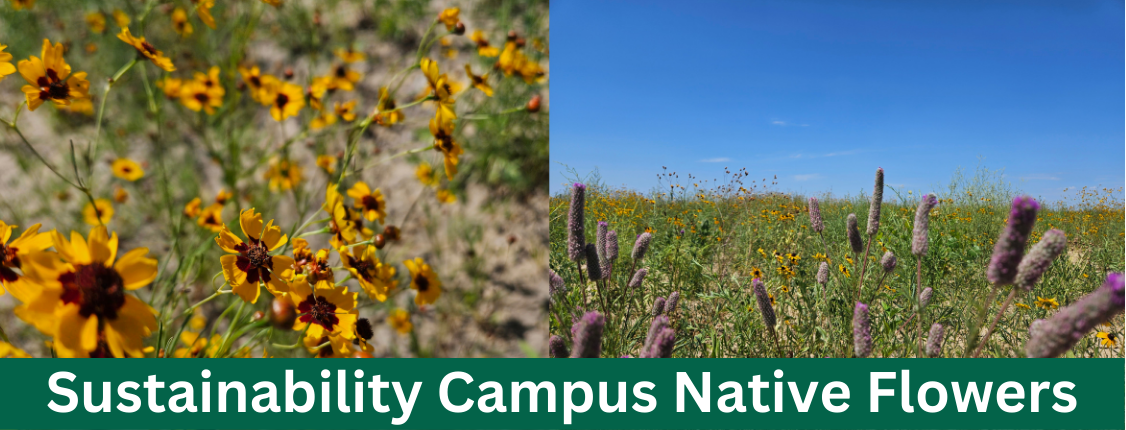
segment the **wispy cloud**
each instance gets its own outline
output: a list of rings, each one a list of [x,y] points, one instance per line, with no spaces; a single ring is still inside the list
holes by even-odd
[[[793,123],[781,120],[771,120],[771,124],[776,126],[787,127],[793,126],[802,127],[808,127],[810,124],[800,123]]]
[[[853,155],[858,153],[862,151],[858,149],[854,149],[852,150],[841,151],[824,154],[824,157],[831,157],[849,155]]]
[[[708,163],[718,163],[731,161],[731,159],[727,157],[716,157],[718,158],[713,158],[703,159],[699,160],[699,162]]]
[[[794,175],[793,178],[796,181],[806,181],[815,179],[820,178],[820,174],[804,174],[800,175]]]
[[[1021,176],[1020,179],[1023,180],[1047,180],[1056,181],[1061,179],[1057,176],[1046,174],[1031,174],[1033,175]]]

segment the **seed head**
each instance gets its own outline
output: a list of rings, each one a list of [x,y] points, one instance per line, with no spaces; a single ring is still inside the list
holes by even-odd
[[[1021,261],[1018,267],[1014,285],[1026,291],[1031,291],[1033,287],[1054,260],[1059,257],[1066,248],[1067,242],[1065,233],[1056,229],[1051,229],[1043,234],[1041,240],[1030,249],[1028,253]]]
[[[889,274],[894,270],[897,264],[897,257],[890,251],[886,251],[881,260],[881,264],[885,272]]]
[[[847,235],[852,252],[856,254],[863,252],[863,243],[862,243],[858,228],[858,221],[856,215],[850,213],[847,218]]]
[[[929,243],[929,215],[931,211],[938,203],[936,196],[933,194],[926,194],[922,198],[917,209],[914,222],[912,246],[912,254],[921,257],[927,254]]]
[[[639,287],[642,283],[647,274],[647,268],[642,268],[637,270],[627,285],[629,287],[634,288]]]
[[[818,200],[814,197],[809,198],[808,209],[812,228],[815,232],[820,233],[824,230],[824,225],[822,220]]]
[[[857,302],[854,311],[853,321],[854,339],[854,352],[856,357],[860,358],[864,358],[870,355],[872,348],[872,344],[868,306],[860,302]]]
[[[929,357],[934,358],[940,356],[942,351],[944,332],[944,327],[938,323],[934,323],[931,328],[928,335],[928,339],[926,347],[926,352]]]
[[[653,306],[651,310],[651,315],[655,317],[663,314],[665,309],[666,304],[666,300],[662,297],[657,297],[654,301]]]
[[[1110,320],[1124,311],[1124,288],[1123,275],[1119,273],[1110,273],[1102,286],[1070,305],[1062,308],[1048,320],[1036,320],[1029,329],[1030,338],[1026,346],[1026,355],[1031,358],[1047,358],[1056,357],[1068,351],[1097,325]]]
[[[878,168],[876,174],[874,188],[870,203],[868,221],[866,233],[870,236],[877,235],[879,228],[884,182],[884,172],[882,168]]]
[[[563,339],[557,335],[552,335],[549,339],[549,354],[551,358],[569,358],[570,354]]]
[[[599,358],[601,354],[602,337],[605,321],[603,316],[594,310],[586,313],[572,328],[572,337],[574,344],[574,350],[572,351],[571,358]]]
[[[572,261],[579,262],[585,257],[585,232],[584,228],[585,220],[584,210],[585,206],[585,185],[578,183],[573,183],[568,220],[568,253],[569,257]]]
[[[753,291],[763,317],[764,323],[769,327],[774,327],[776,323],[776,318],[775,313],[771,304],[770,298],[767,293],[764,285],[760,279],[754,278],[752,281]]]
[[[1026,196],[1017,196],[1013,201],[1009,219],[995,245],[991,261],[986,272],[987,279],[995,285],[1009,285],[1013,283],[1032,229],[1036,220],[1036,214],[1040,206],[1033,198]]]
[[[649,232],[644,232],[637,237],[631,256],[633,260],[638,261],[643,259],[649,247],[652,236]]]

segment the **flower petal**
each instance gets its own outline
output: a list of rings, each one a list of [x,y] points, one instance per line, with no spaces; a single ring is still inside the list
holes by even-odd
[[[78,306],[67,305],[62,307],[58,312],[58,326],[55,339],[58,344],[66,349],[73,351],[79,356],[85,356],[97,347],[98,336],[97,332],[98,322],[98,317],[84,317],[80,315]]]
[[[289,241],[287,235],[282,234],[280,227],[273,225],[273,219],[267,225],[265,232],[262,238],[265,245],[271,251],[275,250]]]
[[[233,287],[237,287],[246,283],[247,273],[237,267],[237,261],[240,256],[234,255],[223,255],[220,259],[223,275],[227,282]]]
[[[127,290],[134,290],[150,284],[157,276],[157,268],[158,264],[157,260],[145,257],[148,252],[148,248],[136,248],[127,253],[116,263],[114,267],[124,281],[124,285]]]
[[[238,245],[244,244],[243,241],[235,235],[224,225],[219,235],[215,239],[220,248],[229,253],[237,254],[239,251],[235,249]]]
[[[254,207],[243,211],[240,215],[240,225],[245,236],[254,239],[259,239],[262,232],[263,226],[262,218],[261,214],[255,213]]]

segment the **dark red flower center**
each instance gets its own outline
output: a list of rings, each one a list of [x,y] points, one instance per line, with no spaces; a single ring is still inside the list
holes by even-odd
[[[58,279],[64,289],[61,299],[65,304],[77,303],[80,308],[80,315],[87,318],[93,315],[111,320],[116,319],[117,311],[125,304],[125,291],[123,279],[116,270],[99,263],[84,265],[77,265],[74,271],[61,274]]]
[[[249,81],[253,87],[259,87],[261,86],[261,82],[259,77],[257,76],[250,76]]]
[[[246,273],[248,283],[257,285],[259,281],[264,282],[269,282],[271,278],[272,259],[265,245],[262,241],[251,238],[247,242],[237,245],[234,249],[240,253],[236,260],[236,267]]]
[[[416,275],[414,281],[417,286],[417,290],[420,292],[426,292],[430,285],[430,281],[424,275],[420,273],[420,274]]]
[[[342,78],[346,77],[347,73],[347,68],[343,65],[341,65],[336,68],[335,73],[336,77],[341,78]]]
[[[381,206],[379,202],[374,196],[369,194],[362,197],[361,201],[365,209],[372,210],[379,210]]]
[[[370,282],[374,279],[375,265],[372,261],[365,259],[357,259],[350,256],[348,257],[349,264],[363,279]]]
[[[157,55],[157,50],[150,44],[146,41],[142,41],[141,44],[145,52],[149,54],[150,55]]]
[[[46,75],[38,78],[37,83],[41,90],[39,96],[43,100],[62,100],[67,98],[69,94],[69,88],[66,82],[59,79],[57,72],[52,69],[46,69]]]
[[[315,323],[319,324],[327,330],[331,331],[334,326],[339,323],[339,319],[335,313],[337,306],[329,301],[324,297],[313,294],[309,294],[303,302],[298,307],[298,311],[303,314],[299,320],[306,323]]]
[[[289,101],[289,97],[285,94],[283,93],[279,93],[276,98],[275,102],[276,106],[280,109],[285,107]]]

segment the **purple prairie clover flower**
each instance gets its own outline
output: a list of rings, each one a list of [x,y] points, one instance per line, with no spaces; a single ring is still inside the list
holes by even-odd
[[[666,302],[665,298],[661,297],[657,297],[654,301],[651,311],[651,315],[655,317],[663,314],[665,310]]]
[[[870,355],[872,348],[871,332],[868,306],[860,302],[857,302],[854,311],[853,322],[854,340],[854,352],[856,357],[860,358],[864,358]]]
[[[943,345],[944,327],[938,323],[934,323],[929,332],[926,348],[926,352],[929,357],[934,358],[941,355]]]
[[[894,270],[897,265],[897,257],[890,251],[886,251],[881,260],[881,264],[885,273],[890,273]]]
[[[759,278],[754,278],[752,281],[753,291],[763,317],[764,323],[769,327],[774,327],[776,323],[776,317],[770,298],[767,293],[765,286]]]
[[[618,235],[615,229],[607,233],[607,241],[605,251],[607,258],[612,262],[618,258],[619,252]]]
[[[1110,273],[1103,285],[1070,305],[1062,308],[1054,315],[1046,320],[1036,320],[1029,329],[1030,338],[1025,348],[1027,356],[1031,358],[1046,358],[1057,357],[1070,349],[1084,336],[1099,324],[1107,321],[1124,311],[1124,282],[1122,273]]]
[[[824,229],[824,225],[822,219],[818,201],[815,197],[809,198],[808,208],[812,230],[820,234]]]
[[[585,217],[584,213],[585,207],[585,194],[586,186],[580,183],[573,183],[568,220],[568,253],[569,257],[572,261],[579,262],[585,257]]]
[[[829,272],[829,266],[827,262],[821,262],[816,275],[816,282],[823,287],[827,284],[828,280]]]
[[[989,281],[996,285],[1008,285],[1013,284],[1020,263],[1031,232],[1035,222],[1039,204],[1029,196],[1018,196],[1013,200],[1009,218],[995,245],[991,261],[987,269],[986,276]]]
[[[586,264],[589,277],[591,281],[595,281],[603,279],[597,250],[595,244],[591,243],[586,245]]]
[[[639,287],[642,283],[648,272],[647,268],[642,268],[637,270],[627,285],[629,287],[634,288]]]
[[[919,309],[924,309],[930,302],[933,296],[933,289],[930,287],[926,287],[920,292],[918,297],[919,305]]]
[[[645,341],[639,354],[639,358],[671,358],[674,345],[675,345],[675,331],[669,325],[669,318],[663,314],[654,318],[652,322]]]
[[[570,352],[568,351],[564,341],[559,335],[552,335],[549,339],[549,356],[552,358],[570,358]]]
[[[633,260],[638,261],[643,259],[649,247],[652,236],[650,232],[642,232],[637,238],[633,247],[631,256]]]
[[[915,215],[912,245],[912,254],[921,257],[926,255],[929,247],[929,216],[932,209],[937,205],[938,201],[934,194],[927,194],[922,197]]]
[[[601,354],[602,338],[605,322],[604,316],[594,310],[586,313],[572,328],[573,350],[571,354],[571,358],[599,358]]]
[[[665,310],[665,315],[670,315],[677,310],[678,303],[680,296],[679,291],[675,291],[671,293],[666,301]]]
[[[884,183],[884,171],[882,167],[877,169],[873,193],[871,197],[868,221],[866,233],[870,236],[877,234],[879,229]]]
[[[566,293],[566,287],[563,278],[549,268],[549,299],[553,304],[556,296]]]
[[[598,221],[596,229],[595,241],[597,253],[600,262],[608,261],[606,254],[608,230],[608,223],[604,221]]]
[[[852,252],[856,254],[863,252],[863,245],[858,228],[858,221],[856,215],[850,213],[847,218],[847,235]]]
[[[1066,248],[1067,242],[1065,233],[1056,229],[1052,229],[1044,233],[1040,241],[1031,248],[1021,261],[1018,267],[1014,285],[1026,291],[1030,291],[1053,261],[1061,255]]]

